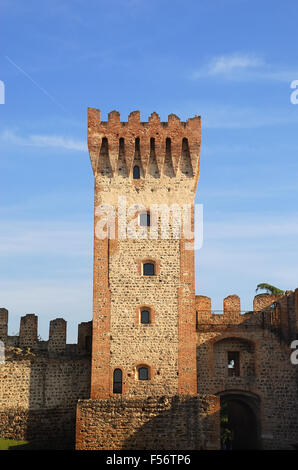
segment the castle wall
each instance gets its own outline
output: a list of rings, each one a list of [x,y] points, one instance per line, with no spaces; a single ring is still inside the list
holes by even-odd
[[[45,408],[37,410],[32,410],[21,408],[15,408],[0,410],[0,438],[21,441],[19,440],[30,442],[25,445],[25,449],[36,450],[74,450],[75,438],[76,412],[75,408],[66,407],[62,408],[58,408]]]
[[[282,334],[285,327],[285,321],[278,320],[279,329],[273,328],[265,319],[267,314],[276,322],[277,320],[264,303],[264,297],[262,301],[263,310],[258,310],[249,314],[226,318],[227,312],[221,315],[208,313],[210,319],[209,326],[204,314],[204,323],[197,322],[197,358],[198,392],[214,394],[218,396],[227,396],[232,393],[245,401],[249,397],[255,401],[256,405],[252,407],[258,421],[259,431],[260,447],[264,449],[293,449],[298,441],[297,367],[290,362],[291,349],[290,344]],[[229,351],[238,351],[240,359],[240,376],[229,376],[228,365],[228,355]],[[292,293],[277,301],[291,305]],[[197,306],[203,306],[206,310],[206,298],[197,298]],[[288,310],[283,314],[295,324],[296,319],[292,313],[292,320]],[[268,299],[268,303],[272,305],[272,298]],[[281,311],[277,304],[277,312]],[[287,331],[292,328],[287,325]]]
[[[213,365],[212,363],[213,376],[217,378],[224,378],[228,377],[227,360],[227,352],[235,352],[239,353],[240,359],[240,376],[249,379],[254,377],[255,373],[255,351],[254,344],[242,338],[227,337],[217,341],[213,345]]]
[[[287,299],[277,299],[275,311],[262,299],[263,309],[240,315],[240,301],[231,295],[224,301],[225,311],[222,315],[212,315],[210,298],[197,296],[196,301],[200,320],[197,324],[197,371],[198,403],[191,396],[186,400],[178,396],[156,397],[115,398],[108,400],[88,400],[90,393],[90,355],[87,348],[91,332],[90,322],[79,325],[78,345],[65,345],[65,325],[61,318],[52,321],[50,341],[35,341],[37,331],[23,331],[30,346],[19,348],[24,339],[19,336],[7,337],[8,312],[3,309],[2,324],[3,338],[6,344],[5,362],[0,365],[0,437],[21,440],[29,440],[37,448],[73,448],[75,439],[76,405],[79,399],[77,423],[78,448],[98,448],[96,442],[99,438],[105,448],[154,448],[157,437],[153,429],[162,437],[161,446],[165,448],[173,442],[173,448],[179,449],[180,438],[184,447],[195,448],[218,446],[219,419],[218,410],[220,397],[232,394],[251,404],[258,418],[260,443],[263,449],[292,449],[298,440],[297,379],[297,366],[290,364],[291,351],[288,341],[283,335],[283,330],[292,331],[298,314],[297,291],[286,295]],[[238,351],[240,355],[240,375],[235,377],[228,376],[227,355],[229,351]],[[37,327],[36,319],[30,315],[31,323]],[[280,308],[280,302],[288,306],[288,310]],[[187,427],[185,423],[190,423],[192,435]],[[173,435],[179,435],[179,442],[175,441]],[[107,441],[106,428],[110,433]]]
[[[114,398],[98,400],[83,400],[78,403],[77,417],[76,448],[80,450],[120,449],[139,450],[182,450],[219,449],[219,398],[203,395],[194,397],[179,395],[179,396],[152,398]]]
[[[31,448],[73,448],[75,437],[75,420],[77,399],[90,397],[90,352],[77,345],[66,345],[66,321],[59,319],[51,321],[49,341],[37,341],[37,317],[30,315],[21,319],[20,336],[10,337],[4,335],[5,349],[5,362],[0,364],[0,437],[9,439],[22,440],[29,440]],[[84,334],[91,334],[91,323],[86,330]],[[31,323],[36,327],[32,332],[27,325]]]
[[[16,356],[5,359],[5,363],[0,365],[0,409],[4,409],[9,402],[10,407],[35,409],[61,407],[75,407],[78,399],[82,397],[88,397],[90,388],[90,358],[64,359],[66,358],[55,359],[30,355],[27,360],[26,355],[20,357]]]

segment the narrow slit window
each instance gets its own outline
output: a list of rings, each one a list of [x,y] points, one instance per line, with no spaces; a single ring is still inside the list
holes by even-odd
[[[122,392],[122,370],[120,369],[115,369],[113,375],[113,393],[117,394],[121,394]]]
[[[140,367],[138,370],[138,379],[141,380],[149,380],[149,368],[147,367]]]
[[[140,179],[140,167],[137,165],[136,164],[133,168],[133,179]]]
[[[147,276],[151,276],[155,275],[155,267],[154,263],[144,263],[143,266],[143,275]]]
[[[141,323],[144,324],[149,324],[150,322],[150,311],[148,310],[142,310],[141,313]]]
[[[240,355],[238,351],[231,351],[233,352],[228,352],[228,376],[231,377],[236,376],[240,376]]]

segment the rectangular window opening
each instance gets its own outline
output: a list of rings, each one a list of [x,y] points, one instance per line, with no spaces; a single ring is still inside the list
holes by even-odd
[[[150,312],[147,310],[142,310],[141,313],[141,323],[144,324],[149,324],[150,322]]]
[[[236,376],[240,376],[240,355],[239,351],[232,351],[228,352],[228,376],[231,377]]]
[[[144,263],[143,268],[143,275],[148,276],[154,276],[155,274],[155,265],[152,263]]]

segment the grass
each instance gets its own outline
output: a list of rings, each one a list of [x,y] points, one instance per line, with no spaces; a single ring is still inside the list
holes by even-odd
[[[0,439],[0,450],[12,450],[16,448],[18,446],[23,446],[29,443],[27,442],[29,441],[19,441],[3,439]]]

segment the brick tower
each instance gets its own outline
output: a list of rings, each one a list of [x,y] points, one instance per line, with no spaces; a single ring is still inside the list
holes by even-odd
[[[140,122],[140,112],[136,111],[130,114],[127,122],[120,122],[120,114],[116,111],[110,112],[107,122],[102,122],[99,109],[88,109],[88,146],[95,179],[94,202],[95,210],[92,361],[90,408],[87,412],[82,403],[78,407],[79,420],[84,421],[86,414],[99,413],[91,407],[96,403],[101,407],[104,402],[106,408],[121,400],[140,400],[148,398],[183,396],[194,397],[197,393],[194,252],[182,229],[177,228],[177,219],[170,213],[168,229],[165,228],[162,212],[152,212],[152,206],[181,209],[187,205],[190,209],[190,227],[193,232],[194,216],[194,199],[199,172],[201,133],[201,119],[197,116],[183,123],[176,115],[170,114],[167,122],[161,122],[157,114],[153,113],[147,122]],[[112,223],[103,223],[105,213],[112,214]],[[82,442],[82,432],[77,430],[77,440]],[[137,236],[131,236],[133,227]],[[86,448],[81,443],[77,448]],[[103,235],[105,229],[109,236]]]

